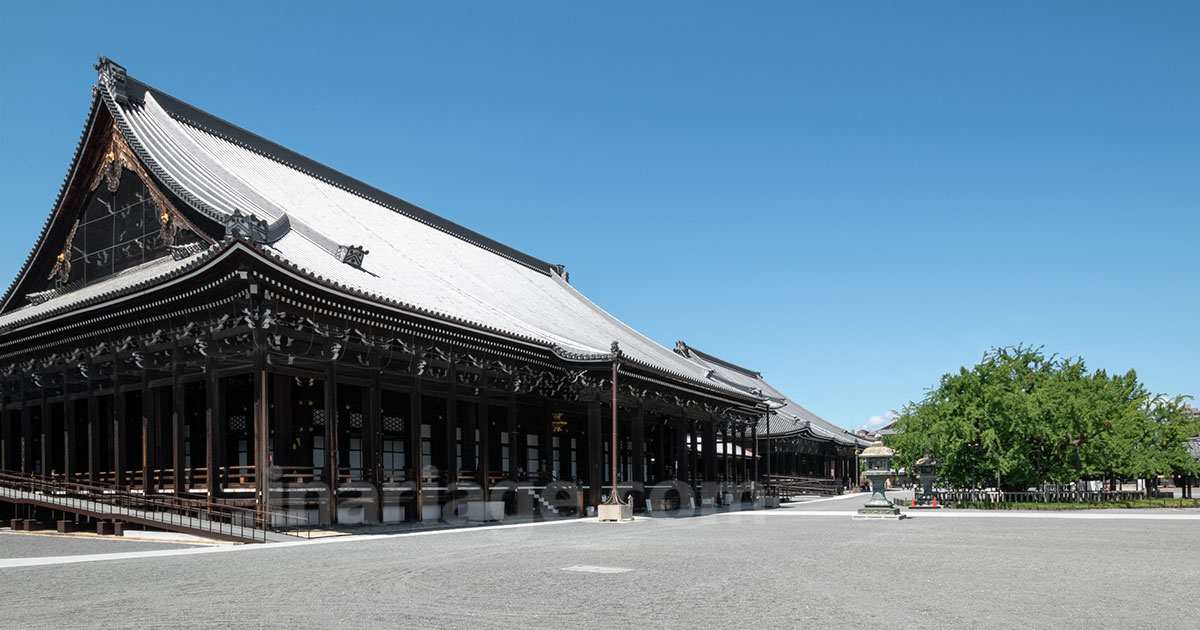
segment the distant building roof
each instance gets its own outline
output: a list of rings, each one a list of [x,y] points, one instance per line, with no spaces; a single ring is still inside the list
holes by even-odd
[[[871,441],[826,420],[800,405],[766,382],[760,373],[731,363],[691,347],[683,341],[678,341],[675,350],[678,354],[705,368],[709,379],[767,399],[772,409],[769,420],[765,417],[759,422],[758,433],[763,436],[768,430],[772,436],[802,435],[815,440],[855,446],[869,446]]]

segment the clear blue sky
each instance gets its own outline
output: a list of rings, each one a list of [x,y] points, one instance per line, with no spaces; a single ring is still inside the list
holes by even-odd
[[[538,257],[566,264],[574,284],[606,309],[670,348],[676,339],[764,373],[770,382],[822,416],[850,428],[917,398],[943,373],[975,362],[992,345],[1037,344],[1112,371],[1134,368],[1154,392],[1200,395],[1200,6],[1193,2],[873,3],[520,2],[444,3],[78,3],[5,1],[0,3],[0,271],[5,287],[25,259],[57,193],[85,120],[98,53],[125,64],[131,75],[228,120]]]

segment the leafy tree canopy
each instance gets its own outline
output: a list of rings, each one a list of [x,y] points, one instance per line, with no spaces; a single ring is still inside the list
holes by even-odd
[[[998,487],[1019,491],[1043,482],[1064,483],[1079,479],[1140,478],[1200,471],[1197,461],[1186,452],[1185,439],[1200,432],[1200,426],[1184,412],[1184,397],[1151,396],[1133,371],[1111,375],[1103,370],[1090,372],[1082,359],[1046,355],[1041,347],[1018,346],[989,349],[978,365],[944,375],[922,401],[906,405],[894,427],[899,432],[886,440],[898,452],[898,465],[909,466],[928,451],[942,463],[938,475],[949,484],[961,487]]]

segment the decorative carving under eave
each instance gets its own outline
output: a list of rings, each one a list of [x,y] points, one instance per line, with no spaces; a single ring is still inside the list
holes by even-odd
[[[101,180],[105,181],[107,190],[113,194],[118,191],[121,181],[121,177],[123,170],[126,166],[124,159],[116,156],[112,151],[105,155],[105,161],[92,184],[91,190],[95,190],[98,187]]]
[[[132,149],[117,126],[113,124],[108,131],[108,145],[90,188],[94,192],[102,181],[106,181],[106,190],[114,194],[119,188],[124,170],[129,170],[141,180],[157,209],[157,215],[160,226],[160,236],[164,244],[169,247],[174,245],[179,232],[185,230],[195,233],[203,241],[211,245],[214,241],[199,230],[178,211],[166,196],[161,193],[149,175],[141,165]]]
[[[73,242],[79,226],[78,219],[74,224],[68,236],[63,249],[58,255],[48,278],[54,280],[56,288],[61,287],[67,283],[70,277],[71,265],[70,261]]]

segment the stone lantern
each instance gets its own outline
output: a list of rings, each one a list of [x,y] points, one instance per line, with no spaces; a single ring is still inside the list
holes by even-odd
[[[936,468],[940,464],[927,452],[925,456],[913,463],[917,473],[917,478],[921,485],[921,490],[916,496],[912,507],[921,508],[938,508],[932,488],[932,484],[937,478]]]
[[[903,518],[898,508],[892,505],[885,495],[885,481],[896,474],[892,467],[892,461],[895,451],[885,445],[880,441],[876,441],[861,453],[860,458],[864,462],[865,474],[872,484],[872,497],[863,507],[859,509],[857,518],[881,518],[898,519]]]

